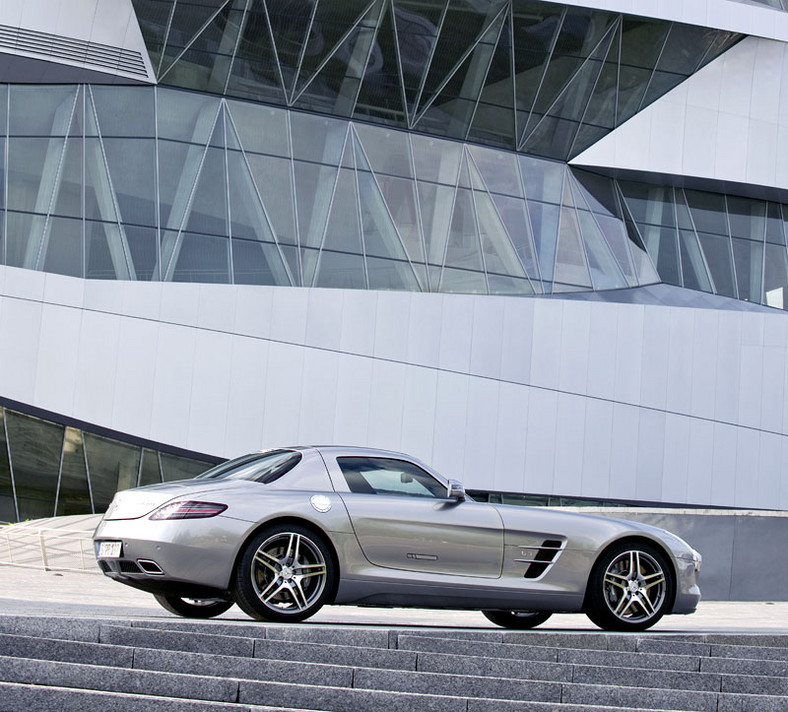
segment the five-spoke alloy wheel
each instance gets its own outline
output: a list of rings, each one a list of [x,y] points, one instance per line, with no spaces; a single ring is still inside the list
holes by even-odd
[[[675,583],[671,567],[664,554],[655,547],[643,542],[625,542],[607,550],[600,558],[592,572],[589,584],[587,614],[594,623],[606,630],[629,631],[645,630],[653,625],[666,613],[673,600]]]
[[[235,595],[238,605],[248,614],[260,620],[279,621],[300,621],[314,614],[321,607],[333,590],[335,574],[333,562],[329,548],[323,539],[305,527],[285,524],[272,526],[260,532],[249,541],[240,559],[235,578]]]

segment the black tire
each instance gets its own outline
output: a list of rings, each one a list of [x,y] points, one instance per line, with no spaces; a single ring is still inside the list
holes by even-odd
[[[589,581],[586,600],[588,617],[600,628],[612,631],[640,631],[648,629],[660,620],[672,604],[675,591],[675,574],[666,556],[658,547],[639,541],[618,544],[605,551],[596,562]]]
[[[551,617],[552,612],[538,611],[507,611],[483,610],[482,612],[485,617],[493,623],[502,627],[514,629],[530,629],[540,625]]]
[[[154,594],[155,599],[163,608],[172,613],[187,618],[201,618],[205,619],[217,616],[225,612],[231,608],[233,604],[233,600],[213,599],[194,599]]]
[[[332,594],[336,577],[335,568],[329,546],[321,536],[302,526],[294,524],[282,524],[268,527],[251,538],[243,550],[236,570],[233,593],[240,608],[253,618],[266,621],[293,622],[304,620],[318,611]]]

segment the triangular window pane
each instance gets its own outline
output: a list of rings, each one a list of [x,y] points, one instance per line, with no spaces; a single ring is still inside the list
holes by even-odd
[[[93,492],[95,511],[102,512],[107,509],[116,491],[127,489],[136,486],[138,480],[141,451],[139,447],[86,432],[83,435]]]
[[[475,190],[473,196],[478,219],[485,268],[488,274],[493,273],[500,275],[524,278],[526,274],[504,226],[489,195]]]
[[[317,8],[318,0],[311,2],[282,3],[269,0],[264,0],[267,10],[277,54],[285,85],[285,89],[288,95],[292,93],[302,52],[309,36],[313,15]],[[313,31],[318,32],[319,27]]]
[[[244,156],[240,151],[228,151],[227,156],[229,180],[230,215],[231,217],[230,230],[232,237],[271,242],[275,242],[274,234],[270,226],[259,195]]]
[[[230,0],[211,0],[194,4],[181,1],[176,3],[158,3],[162,5],[174,5],[171,19],[167,18],[170,28],[166,38],[166,47],[163,54],[159,76],[170,68],[173,62],[201,31],[214,16],[221,7],[227,5]],[[139,0],[134,0],[136,4]]]
[[[593,287],[598,290],[625,288],[629,286],[614,257],[592,213],[585,210],[578,210],[577,214],[588,261]]]
[[[423,263],[425,259],[423,243],[415,197],[415,183],[411,180],[382,175],[376,175],[383,197],[410,259],[413,262]]]
[[[139,225],[156,226],[155,161],[156,148],[155,141],[150,139],[137,139],[103,138],[102,142],[115,199],[119,208],[121,221]],[[100,155],[92,152],[97,149],[88,141],[86,147],[86,162],[88,169],[88,181],[95,186],[93,170],[100,171]],[[86,217],[91,215],[90,210],[86,210]],[[100,214],[97,207],[96,217]]]
[[[0,521],[9,522],[13,522],[17,521],[17,517],[11,473],[9,463],[4,421],[4,409],[0,407]]]
[[[84,277],[83,250],[83,223],[81,219],[50,217],[47,223],[48,240],[45,240],[45,252],[39,260],[39,270],[75,277]]]
[[[340,170],[332,203],[324,241],[324,249],[363,254],[359,224],[358,201],[356,193],[356,184],[354,171],[344,168]]]
[[[213,148],[208,148],[205,155],[191,203],[187,227],[189,231],[221,235],[228,235],[228,222],[225,165],[225,153],[223,149]]]
[[[418,182],[418,193],[428,264],[441,266],[443,262],[448,234],[448,228],[451,218],[455,191],[453,187],[430,183]]]
[[[155,451],[148,449],[143,449],[139,486],[158,483],[162,482],[162,480],[158,455]]]
[[[125,243],[125,235],[116,223],[88,221],[85,223],[86,235],[86,254],[87,278],[124,280],[132,278],[127,257],[128,247]]]
[[[57,516],[75,515],[93,511],[90,495],[81,431],[71,427],[66,427],[63,446],[61,474],[57,500]]]
[[[297,245],[294,214],[292,163],[286,159],[260,155],[248,154],[246,157],[256,184],[260,193],[277,240],[281,244]],[[308,199],[306,195],[302,199]]]
[[[57,188],[53,213],[57,215],[73,217],[81,217],[83,213],[82,196],[83,142],[81,138],[68,137],[58,175]],[[106,183],[106,171],[104,171],[104,180]]]
[[[291,286],[291,281],[288,276],[282,257],[274,243],[263,243],[232,239],[234,280],[234,284],[245,284]]]
[[[314,287],[323,287],[357,289],[367,289],[364,258],[361,254],[340,253],[327,250],[323,250],[320,254],[314,283]]]
[[[553,278],[560,214],[560,210],[558,206],[528,200],[528,210],[542,278],[546,282],[552,282]]]
[[[172,282],[226,283],[230,282],[228,255],[229,239],[198,234],[182,233],[181,238],[180,248],[177,252],[177,259],[172,274]]]
[[[470,190],[459,188],[457,192],[446,251],[445,267],[455,267],[482,272],[484,271],[472,194]]]
[[[540,280],[537,256],[523,200],[493,193],[492,199],[521,263],[524,267],[527,275],[533,280]]]

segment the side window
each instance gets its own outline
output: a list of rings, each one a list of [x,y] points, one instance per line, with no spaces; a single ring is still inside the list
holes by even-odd
[[[445,498],[447,489],[428,473],[410,462],[395,459],[358,457],[338,457],[337,462],[351,491],[355,493],[418,497]]]

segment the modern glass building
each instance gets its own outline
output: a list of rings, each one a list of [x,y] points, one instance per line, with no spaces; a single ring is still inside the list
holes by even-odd
[[[626,0],[543,2],[522,0],[89,0],[5,0],[0,12],[0,521],[102,509],[115,489],[182,476],[240,452],[284,444],[342,442],[411,452],[475,490],[497,496],[788,509],[788,410],[785,406],[788,320],[788,13],[779,2],[642,0],[634,11]]]

